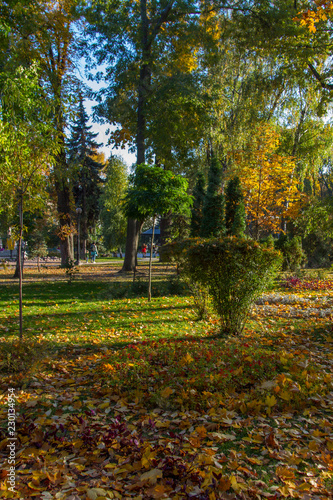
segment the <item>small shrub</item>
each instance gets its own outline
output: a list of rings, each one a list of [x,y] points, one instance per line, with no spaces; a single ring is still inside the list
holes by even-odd
[[[267,287],[273,279],[275,274],[281,263],[280,253],[274,250],[260,246],[258,242],[244,238],[226,237],[218,240],[201,240],[189,247],[187,251],[187,258],[186,271],[193,281],[209,288],[214,308],[221,319],[222,332],[229,334],[241,334],[250,310],[255,300]]]
[[[39,338],[18,340],[9,340],[2,338],[0,349],[0,372],[10,374],[12,375],[16,373],[24,373],[32,369],[33,366],[38,366],[42,359],[46,357],[48,353],[47,344],[44,340]]]

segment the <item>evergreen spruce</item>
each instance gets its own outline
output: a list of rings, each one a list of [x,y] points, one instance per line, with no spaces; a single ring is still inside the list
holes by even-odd
[[[191,224],[190,229],[192,237],[196,237],[200,235],[200,231],[202,222],[204,201],[205,201],[205,179],[203,173],[199,173],[198,175],[196,184],[193,191],[193,205],[191,213]]]
[[[203,213],[200,231],[200,236],[205,237],[217,237],[222,236],[225,232],[224,210],[225,206],[224,196],[221,191],[223,170],[217,158],[213,157],[211,161],[208,177],[208,185],[202,212]]]
[[[82,95],[80,97],[79,107],[77,119],[71,129],[71,136],[68,143],[68,160],[73,172],[73,193],[76,206],[78,206],[82,209],[81,222],[81,232],[83,245],[83,254],[85,254],[88,235],[88,228],[94,228],[99,217],[99,202],[103,180],[100,175],[104,165],[94,159],[98,149],[101,145],[95,141],[97,134],[91,131],[92,126],[87,125],[89,119],[84,107]]]
[[[226,192],[226,198],[225,221],[227,235],[242,236],[244,235],[246,227],[246,221],[245,223],[246,216],[241,185],[239,178],[236,176],[229,181],[227,185]]]

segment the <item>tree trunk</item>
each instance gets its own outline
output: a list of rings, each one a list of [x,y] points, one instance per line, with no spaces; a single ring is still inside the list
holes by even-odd
[[[149,268],[149,273],[148,292],[148,300],[150,303],[151,299],[151,291],[152,271],[152,261],[153,247],[154,237],[155,225],[156,215],[154,215],[153,220],[152,236],[151,241],[150,253]]]
[[[126,239],[125,256],[122,271],[127,271],[134,272],[136,268],[137,262],[137,252],[139,237],[140,232],[142,225],[138,220],[128,219],[127,228],[127,235]]]
[[[167,243],[167,239],[169,238],[169,230],[171,226],[172,222],[172,218],[171,217],[172,213],[171,210],[168,214],[164,214],[160,221],[160,245],[163,245]]]
[[[61,266],[65,266],[68,260],[74,260],[73,247],[73,236],[71,233],[71,191],[68,182],[68,169],[65,154],[65,147],[63,144],[62,150],[57,156],[55,168],[55,187],[57,195],[57,208],[59,219],[61,244],[60,242],[61,260]]]

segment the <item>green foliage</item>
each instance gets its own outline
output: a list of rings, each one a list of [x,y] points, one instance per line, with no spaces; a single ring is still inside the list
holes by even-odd
[[[127,221],[122,209],[123,203],[123,199],[125,195],[128,183],[127,176],[127,168],[125,163],[119,158],[112,155],[108,162],[106,170],[106,178],[101,198],[101,218],[103,241],[106,248],[110,250],[124,245],[126,241],[126,231]]]
[[[72,175],[72,187],[75,204],[82,209],[82,213],[80,217],[81,225],[81,234],[84,239],[88,239],[88,227],[95,227],[99,217],[100,207],[99,199],[101,194],[101,188],[103,183],[101,172],[104,166],[102,162],[98,161],[97,150],[101,145],[96,142],[97,133],[92,132],[92,125],[88,125],[89,118],[85,110],[83,102],[83,98],[80,94],[79,100],[78,113],[76,119],[71,128],[71,136],[68,142],[68,162]]]
[[[211,161],[208,178],[208,185],[203,207],[201,228],[200,229],[200,236],[205,237],[217,237],[222,236],[225,232],[224,212],[225,206],[224,197],[222,193],[222,177],[223,171],[220,163],[216,157],[213,157]]]
[[[257,297],[266,289],[273,278],[281,262],[281,258],[279,252],[261,246],[253,240],[230,237],[215,240],[197,240],[196,244],[190,245],[186,253],[187,265],[186,263],[187,272],[193,281],[209,288],[214,308],[221,319],[221,332],[228,334],[241,334],[251,307]]]
[[[196,245],[199,240],[195,238],[182,239],[184,240],[173,241],[165,245],[160,248],[160,261],[168,263],[177,264],[178,280],[180,276],[186,284],[193,298],[193,305],[197,313],[198,319],[203,319],[208,317],[210,303],[209,290],[208,286],[201,283],[192,278],[191,274],[189,271],[187,263],[187,254],[190,248],[194,245]]]
[[[277,240],[275,242],[275,247],[282,252],[283,256],[283,270],[287,270],[294,271],[298,270],[306,261],[306,255],[302,247],[302,241],[300,237],[296,236],[290,239],[286,236],[282,236]]]
[[[43,206],[45,202],[45,181],[49,166],[57,152],[57,140],[54,135],[54,130],[50,118],[50,106],[44,91],[39,82],[39,67],[34,63],[29,69],[18,68],[14,74],[8,75],[2,75],[2,92],[0,106],[1,119],[0,124],[0,175],[1,199],[6,198],[8,206],[16,205],[20,198],[24,205],[24,210],[30,211]],[[0,206],[0,212],[4,207],[3,202]]]
[[[191,237],[198,237],[200,234],[200,229],[201,229],[203,213],[202,212],[204,204],[205,198],[205,179],[203,173],[200,172],[198,175],[196,184],[193,191],[193,205],[191,213],[191,232],[190,230]]]
[[[137,166],[135,173],[130,178],[130,183],[125,200],[125,212],[128,217],[135,219],[144,220],[149,217],[158,214],[166,213],[171,210],[176,213],[187,213],[191,204],[191,198],[186,192],[188,183],[186,179],[181,176],[173,174],[171,171],[164,170],[158,167],[143,164]]]
[[[246,227],[246,216],[245,211],[243,194],[241,189],[241,185],[239,177],[237,176],[229,180],[226,190],[226,200],[225,217],[226,231],[227,235],[234,236],[244,236],[245,231]]]

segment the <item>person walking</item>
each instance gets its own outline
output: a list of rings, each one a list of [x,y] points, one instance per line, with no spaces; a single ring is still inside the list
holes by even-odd
[[[91,246],[91,262],[94,263],[95,263],[96,258],[98,254],[96,242],[93,242]]]

